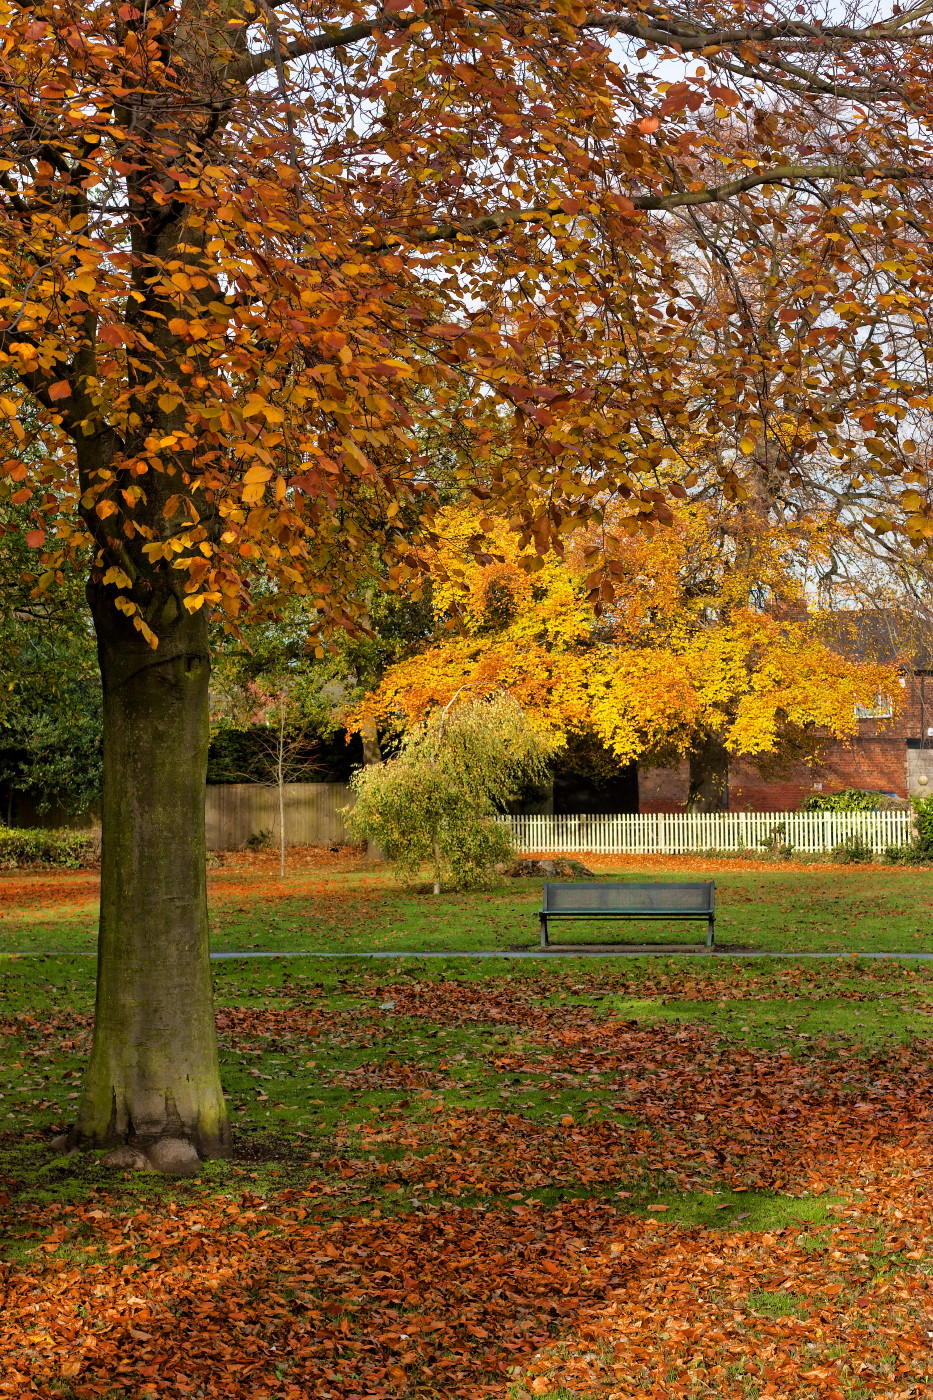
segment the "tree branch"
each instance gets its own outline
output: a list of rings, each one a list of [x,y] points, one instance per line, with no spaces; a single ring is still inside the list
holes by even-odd
[[[846,25],[825,25],[788,21],[723,29],[707,28],[650,11],[642,18],[608,12],[585,19],[578,25],[580,31],[600,31],[628,37],[654,47],[674,48],[682,52],[721,48],[728,50],[755,44],[793,48],[816,43],[826,50],[844,44],[875,44],[891,39],[902,45],[933,35],[933,23],[916,23],[933,11],[933,0],[923,0],[909,11],[881,22],[861,27]],[[304,56],[358,43],[379,33],[404,32],[413,25],[429,23],[439,13],[429,9],[420,14],[379,16],[337,29],[296,36],[286,43],[275,42],[268,49],[242,57],[226,70],[233,81],[245,82],[271,69],[281,69],[282,64]],[[510,14],[533,13],[540,20],[540,13],[530,4],[488,3],[479,0],[462,8],[467,11],[497,15],[504,20]],[[762,54],[765,66],[770,56]],[[820,88],[826,91],[825,79]]]
[[[906,16],[900,15],[887,21],[862,27],[843,25],[825,25],[786,21],[773,24],[750,25],[732,29],[711,29],[671,19],[666,15],[648,13],[647,19],[633,19],[629,14],[615,15],[608,13],[591,17],[581,22],[580,28],[606,30],[651,44],[664,44],[684,50],[735,46],[754,43],[792,45],[815,41],[823,45],[830,41],[850,43],[876,43],[895,36],[902,44],[933,33],[933,24],[920,25],[903,33],[905,22],[923,17],[933,6],[925,3]]]
[[[403,17],[379,17],[335,30],[309,35],[296,36],[286,44],[277,45],[257,53],[246,55],[227,69],[228,75],[235,81],[244,82],[285,62],[316,53],[330,50],[359,42],[377,33],[395,30],[403,32],[416,22],[422,23],[431,18],[431,12]]]
[[[827,164],[823,165],[788,165],[748,174],[726,184],[689,191],[675,191],[662,195],[635,195],[624,197],[633,211],[669,211],[684,207],[725,202],[757,186],[827,180],[842,182],[871,178],[889,181],[917,179],[917,172],[904,167],[873,169],[855,165]],[[560,206],[495,211],[460,223],[434,224],[415,231],[396,235],[377,244],[364,244],[368,251],[377,251],[402,243],[428,243],[497,232],[513,224],[546,222],[565,213]]]

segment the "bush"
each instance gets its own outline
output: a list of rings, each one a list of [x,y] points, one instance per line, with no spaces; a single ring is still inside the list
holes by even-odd
[[[260,851],[270,849],[272,845],[272,830],[267,828],[263,828],[251,834],[245,841],[245,848],[251,851]]]
[[[760,855],[777,860],[790,860],[794,858],[793,846],[787,839],[786,823],[781,822],[775,825],[766,837],[762,838],[758,843],[761,850]]]
[[[843,864],[858,863],[871,863],[874,859],[874,851],[870,843],[864,837],[857,833],[850,833],[844,840],[832,848],[831,858],[834,862]]]
[[[100,856],[100,840],[98,832],[87,831],[0,827],[0,868],[11,869],[46,866],[69,869],[76,869],[98,864]]]
[[[925,852],[918,843],[907,844],[907,845],[886,847],[883,852],[883,859],[886,864],[907,865],[917,865],[926,863],[933,860],[933,853]]]
[[[802,805],[803,811],[872,811],[884,808],[890,800],[883,793],[847,788],[834,793],[814,793],[805,799]]]
[[[933,795],[923,798],[912,798],[912,805],[915,813],[916,845],[923,860],[933,860]]]

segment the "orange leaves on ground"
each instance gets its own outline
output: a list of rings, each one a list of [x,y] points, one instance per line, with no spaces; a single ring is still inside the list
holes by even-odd
[[[308,893],[331,893],[337,902],[346,898],[336,888],[327,885],[327,876],[360,868],[363,863],[361,855],[353,848],[291,847],[288,854],[289,873],[318,872],[298,875],[297,881],[278,879],[278,854],[271,851],[223,853],[221,868],[212,870],[210,875],[211,893],[216,900],[231,902],[237,899],[266,902],[270,899],[292,897]],[[24,871],[0,871],[0,908],[17,909],[58,906],[82,909],[95,902],[99,895],[99,875],[86,871],[58,871],[35,873]],[[256,879],[260,873],[267,873],[268,880]]]
[[[21,1208],[12,1223],[39,1245],[31,1262],[3,1264],[0,1397],[42,1400],[66,1377],[76,1400],[124,1391],[165,1400],[340,1400],[501,1396],[510,1384],[518,1397],[565,1389],[598,1400],[744,1400],[750,1386],[777,1400],[836,1400],[858,1384],[864,1396],[921,1400],[928,1380],[931,1222],[928,1181],[933,1074],[924,1045],[866,1056],[810,1053],[805,1061],[723,1045],[702,1028],[607,1023],[585,1004],[549,1005],[550,981],[538,975],[511,986],[502,982],[364,983],[362,1008],[329,1010],[308,1003],[222,1011],[221,1035],[239,1046],[270,1038],[277,1052],[323,1037],[355,1034],[364,1045],[394,1037],[394,1021],[519,1027],[521,1045],[489,1048],[490,1073],[505,1090],[516,1073],[547,1074],[556,1087],[594,1072],[615,1082],[621,1116],[581,1121],[587,1090],[579,1088],[580,1113],[530,1118],[516,1111],[444,1109],[443,1096],[457,1085],[448,1065],[431,1071],[388,1056],[335,1074],[438,1108],[425,1116],[392,1099],[378,1120],[338,1127],[329,1154],[294,1158],[303,1183],[269,1194],[187,1195],[153,1205],[100,1189],[85,1203]],[[839,1202],[819,1227],[708,1229],[680,1224],[643,1193],[648,1182],[712,1191],[724,1182],[745,1188],[830,1192]],[[598,1197],[547,1205],[526,1199],[540,1188],[596,1190]],[[675,990],[669,969],[648,990]],[[597,989],[593,975],[580,973],[578,992]],[[621,991],[628,975],[623,969],[609,978]]]
[[[858,1385],[865,1396],[920,1398],[929,1379],[928,1311],[933,1301],[929,1279],[915,1263],[889,1276],[869,1262],[879,1224],[901,1232],[892,1201],[901,1196],[905,1234],[898,1241],[922,1253],[933,1243],[922,1181],[921,1156],[898,1153],[874,1155],[860,1183],[866,1189],[859,1205],[834,1226],[824,1249],[807,1244],[805,1234],[795,1228],[766,1233],[714,1233],[653,1221],[636,1242],[621,1235],[609,1246],[628,1267],[626,1277],[569,1348],[546,1348],[529,1369],[547,1379],[547,1391],[563,1385],[574,1393],[626,1400],[746,1397],[752,1385],[761,1397],[839,1400]],[[790,1297],[794,1309],[784,1316],[769,1312],[769,1297]]]
[[[0,907],[11,910],[43,907],[70,906],[76,909],[82,909],[95,902],[99,895],[99,876],[83,871],[57,871],[53,873],[34,875],[17,872],[0,872]]]

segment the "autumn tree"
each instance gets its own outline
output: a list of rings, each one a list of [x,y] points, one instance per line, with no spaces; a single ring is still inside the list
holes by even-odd
[[[924,12],[820,15],[744,4],[597,4],[589,0],[345,3],[160,0],[154,4],[3,0],[0,192],[0,407],[7,427],[3,471],[13,500],[33,512],[26,538],[42,557],[41,589],[55,589],[66,553],[86,567],[104,691],[104,838],[98,996],[93,1050],[72,1141],[92,1145],[134,1141],[160,1166],[228,1150],[229,1128],[218,1076],[207,947],[202,796],[208,733],[209,614],[238,625],[257,581],[308,597],[319,618],[346,624],[375,549],[391,587],[410,583],[405,519],[421,516],[432,484],[419,452],[426,418],[448,408],[476,449],[464,481],[497,501],[537,548],[612,498],[636,523],[665,515],[665,493],[656,478],[672,425],[712,423],[737,443],[767,437],[777,412],[805,422],[797,453],[846,451],[848,402],[878,399],[872,462],[897,471],[900,424],[924,386],[899,376],[897,359],[864,334],[880,280],[922,330],[929,314],[929,28]],[[752,260],[791,191],[807,227],[807,243],[780,274],[799,291],[800,330],[763,399],[753,373],[758,348],[735,316],[726,351],[703,361],[703,301],[672,232],[678,211],[689,210],[695,254],[714,257],[717,213],[733,201],[747,210],[746,251]],[[828,396],[820,358],[829,332],[849,342],[860,375]],[[492,404],[508,449],[486,458],[482,440]],[[933,531],[925,500],[905,506],[914,538]],[[807,250],[827,239],[838,251],[815,279]]]
[[[585,581],[592,562],[593,530],[570,538],[561,557],[551,551],[533,571],[504,521],[487,533],[489,557],[471,558],[464,545],[476,526],[471,511],[449,511],[438,523],[439,545],[427,555],[438,625],[433,645],[390,668],[380,685],[356,708],[355,724],[415,725],[464,687],[478,694],[506,691],[561,745],[579,735],[594,737],[621,764],[638,760],[658,763],[687,757],[690,771],[688,805],[695,810],[717,810],[726,804],[729,757],[741,755],[764,761],[814,752],[823,733],[844,739],[857,731],[855,704],[870,704],[878,691],[895,687],[892,669],[841,653],[827,644],[824,616],[808,607],[806,576],[825,555],[835,531],[831,522],[811,519],[780,529],[752,506],[677,504],[671,525],[628,535],[605,518],[599,530],[600,547],[606,550],[614,591],[597,619],[587,603]]]

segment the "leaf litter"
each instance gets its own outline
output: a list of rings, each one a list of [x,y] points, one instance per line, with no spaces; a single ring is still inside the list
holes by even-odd
[[[697,1007],[843,1004],[870,1018],[879,1003],[930,1007],[930,975],[914,968],[690,966],[481,969],[469,976],[419,968],[388,978],[365,967],[326,984],[312,974],[248,983],[246,973],[225,970],[217,1022],[226,1061],[252,1065],[234,1092],[243,1156],[178,1186],[66,1167],[34,1191],[9,1167],[1,1202],[9,1245],[0,1264],[0,1396],[21,1400],[216,1400],[486,1400],[557,1400],[765,1400],[926,1400],[932,1383],[933,1043],[921,1034],[871,1045],[836,1032],[762,1046],[710,1022],[646,1017],[638,1008],[690,1003]],[[89,1025],[81,1006],[5,1016],[2,1041],[32,1085],[60,1052],[83,1054]],[[268,1117],[296,1069],[302,1118],[287,1134]]]

